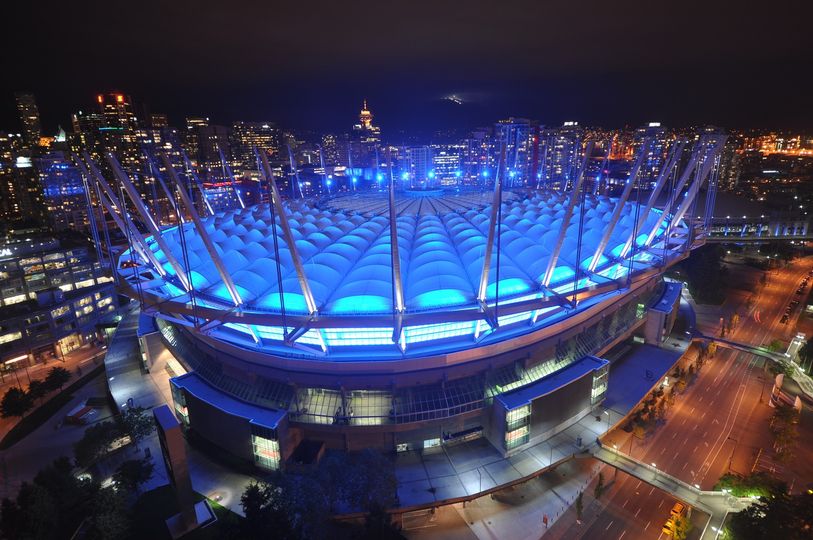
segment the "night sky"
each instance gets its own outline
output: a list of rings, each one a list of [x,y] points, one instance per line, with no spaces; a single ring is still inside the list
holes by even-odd
[[[117,89],[149,104],[153,112],[168,112],[171,122],[179,125],[185,115],[207,115],[220,124],[236,120],[275,120],[285,126],[323,131],[349,129],[365,96],[386,136],[402,132],[420,134],[443,128],[469,128],[512,115],[537,119],[548,125],[570,119],[614,128],[658,119],[674,127],[706,122],[730,127],[813,128],[813,3],[806,1],[741,2],[712,0],[675,2],[586,0],[578,1],[329,1],[134,1],[126,2],[15,1],[13,9],[4,2],[0,130],[18,130],[13,101],[14,90],[32,90],[37,97],[46,130],[68,125],[71,111],[92,106],[96,92]],[[442,98],[451,93],[463,98],[462,106]]]

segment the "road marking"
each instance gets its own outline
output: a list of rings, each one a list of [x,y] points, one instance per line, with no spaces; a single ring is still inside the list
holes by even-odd
[[[701,415],[701,419],[704,419],[707,413],[708,412],[704,412],[702,416]]]
[[[664,500],[662,499],[659,504],[658,507],[659,509],[663,506]]]
[[[693,452],[694,453],[698,450],[699,446],[698,444],[694,449]]]
[[[612,525],[613,525],[614,521],[611,521],[607,526],[605,529],[606,532]]]
[[[685,425],[686,421],[686,419],[684,419],[682,423],[681,424],[681,425]]]
[[[674,432],[672,436],[672,440],[673,439],[676,437],[677,433],[678,432]]]
[[[623,504],[622,507],[623,508],[625,507],[629,500],[628,498]]]
[[[665,452],[665,446],[662,450],[661,454],[662,456]]]
[[[643,481],[639,481],[639,482],[636,486],[635,488],[636,490],[641,486],[642,482]]]
[[[639,513],[640,513],[641,509],[640,506],[639,508],[636,512],[634,516],[635,517],[637,518]]]
[[[707,436],[708,432],[709,431],[705,431],[703,435],[703,439],[704,438]]]
[[[624,536],[626,532],[626,528],[619,537],[618,540],[621,540]]]
[[[654,486],[653,486],[649,493],[650,497],[654,491],[655,487],[654,489]]]
[[[644,531],[648,528],[651,523],[651,519],[650,521],[648,521],[644,529]]]
[[[687,466],[687,462],[685,462],[681,470],[681,471],[685,470],[685,469]]]
[[[691,409],[690,414],[693,414],[695,410],[695,407],[691,407],[693,408]]]
[[[703,396],[701,396],[698,398],[698,402],[702,402]]]

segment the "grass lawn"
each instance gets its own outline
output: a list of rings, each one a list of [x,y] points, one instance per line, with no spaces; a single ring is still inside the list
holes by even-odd
[[[147,492],[140,496],[133,509],[133,515],[132,538],[148,538],[152,540],[170,540],[171,538],[165,523],[166,519],[178,513],[178,507],[173,490],[170,486],[166,485]],[[242,518],[214,501],[208,500],[217,517],[216,522],[203,528],[194,531],[185,536],[184,539],[195,540],[212,540],[229,536],[228,531],[234,529]],[[201,494],[195,493],[196,502],[205,499]]]

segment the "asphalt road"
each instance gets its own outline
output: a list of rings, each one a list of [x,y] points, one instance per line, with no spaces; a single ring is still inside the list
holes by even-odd
[[[615,440],[620,450],[703,489],[711,489],[721,475],[730,470],[744,474],[758,468],[771,469],[782,476],[791,474],[771,458],[771,441],[767,423],[772,411],[767,405],[772,379],[762,368],[764,361],[748,353],[719,349],[715,358],[706,363],[695,381],[677,400],[668,413],[666,422],[642,442],[618,433]],[[572,538],[649,539],[666,537],[660,530],[674,500],[666,494],[621,473],[608,493],[604,511],[587,527],[572,529]],[[806,258],[786,268],[772,271],[764,288],[757,296],[753,312],[742,319],[735,331],[727,338],[760,346],[774,338],[787,339],[793,334],[793,320],[783,325],[780,320],[789,302],[796,298],[796,288],[813,263],[813,258]]]

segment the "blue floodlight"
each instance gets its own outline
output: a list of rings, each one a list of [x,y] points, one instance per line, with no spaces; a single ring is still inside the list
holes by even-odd
[[[483,170],[481,174],[484,178],[487,178],[489,175],[489,173],[487,169],[485,170]]]
[[[332,181],[329,176],[329,178],[326,183],[329,188],[332,184]]]
[[[435,177],[435,173],[434,169],[433,169],[428,172],[428,178],[430,178],[431,179]]]
[[[376,176],[376,180],[379,182],[383,181],[384,177],[383,174],[379,173]]]
[[[407,180],[409,177],[409,173],[407,172],[403,172],[401,175],[401,179],[403,180]]]
[[[354,184],[358,182],[358,178],[357,177],[353,177],[352,180],[352,181]]]
[[[455,172],[455,177],[460,178],[462,175],[462,171],[458,170],[456,171]]]
[[[513,170],[509,172],[509,176],[510,178],[514,178],[516,175],[516,171]]]

